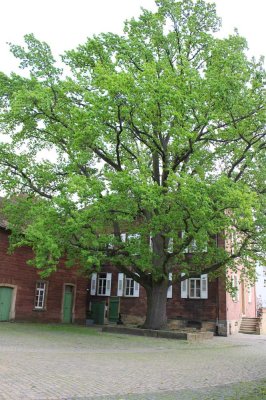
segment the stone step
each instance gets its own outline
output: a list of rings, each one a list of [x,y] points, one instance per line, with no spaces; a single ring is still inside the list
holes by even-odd
[[[244,317],[243,316],[242,321],[248,320],[249,321],[257,321],[260,319],[258,318],[257,318],[253,317],[255,318]]]
[[[257,321],[241,321],[241,324],[252,325],[256,325],[257,323]]]
[[[257,332],[257,326],[259,319],[257,318],[251,318],[243,317],[241,323],[239,331],[241,333],[252,334],[256,334]]]
[[[241,325],[240,330],[254,330],[255,331],[256,330],[256,326],[251,326],[253,327],[249,326],[248,327],[246,326],[242,326]]]

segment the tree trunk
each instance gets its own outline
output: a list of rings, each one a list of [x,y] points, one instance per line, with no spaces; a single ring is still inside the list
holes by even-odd
[[[147,308],[146,319],[143,328],[151,329],[155,329],[157,330],[162,329],[166,326],[167,322],[166,307],[167,298],[168,282],[166,281],[156,282],[157,283],[152,282],[152,287],[146,289],[147,297]]]

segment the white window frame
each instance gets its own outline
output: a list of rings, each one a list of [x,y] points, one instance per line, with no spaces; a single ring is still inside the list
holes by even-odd
[[[37,280],[35,289],[34,308],[37,310],[42,310],[46,308],[46,302],[47,286],[47,282],[45,281],[38,281]]]
[[[235,292],[232,296],[233,301],[235,302],[239,302],[239,282],[237,274],[233,274],[232,277],[232,287],[237,289],[235,291]]]
[[[136,256],[140,254],[140,248],[141,242],[140,244],[141,237],[140,233],[135,233],[133,234],[127,234],[126,239],[129,244],[131,240],[132,241],[136,241],[135,242],[137,246],[136,247],[136,252],[131,255]]]
[[[123,283],[122,288],[123,286],[123,296],[126,297],[139,297],[139,283],[132,278],[125,275],[124,276]],[[120,280],[121,283],[122,274],[120,275],[119,273],[120,277],[118,279],[118,285]],[[121,293],[121,286],[119,289],[119,293]],[[129,291],[130,289],[130,293]]]
[[[112,274],[110,273],[102,272],[97,275],[97,295],[100,296],[110,296],[111,294],[111,280]],[[106,281],[105,282],[105,286],[99,283]]]
[[[134,297],[134,282],[135,282],[132,278],[125,276],[124,285],[124,296],[127,297]]]
[[[252,288],[250,284],[248,286],[248,302],[249,304],[252,303]]]
[[[117,296],[132,297],[139,297],[139,283],[132,278],[127,276],[124,274],[120,272],[118,275],[117,290]],[[131,289],[130,293],[129,289]],[[131,286],[131,287],[128,286],[132,285]]]
[[[198,248],[196,239],[192,239],[190,243],[183,251],[183,253],[190,254],[196,253]],[[204,248],[201,251],[205,253],[208,252],[208,243],[206,243]],[[182,240],[185,236],[185,232],[183,230],[181,234]]]
[[[189,298],[194,299],[201,299],[201,279],[199,278],[190,278],[189,281],[189,291],[188,289]],[[195,294],[191,295],[191,285],[193,281],[194,283],[194,287],[193,289],[194,293]],[[197,289],[199,289],[199,296],[196,295]],[[197,283],[199,283],[198,287],[197,288]]]

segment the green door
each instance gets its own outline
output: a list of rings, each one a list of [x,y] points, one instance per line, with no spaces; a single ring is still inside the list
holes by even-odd
[[[95,324],[99,324],[102,325],[104,324],[105,310],[106,302],[104,301],[96,301],[91,303],[91,309],[92,319],[94,320]]]
[[[12,293],[13,289],[8,287],[0,287],[0,321],[8,321],[10,318],[10,312],[12,297]]]
[[[109,321],[112,322],[117,322],[119,317],[119,304],[120,298],[118,297],[110,297],[109,302]]]
[[[72,317],[73,299],[73,291],[74,287],[70,285],[66,285],[65,288],[64,294],[63,313],[63,323],[72,323]]]

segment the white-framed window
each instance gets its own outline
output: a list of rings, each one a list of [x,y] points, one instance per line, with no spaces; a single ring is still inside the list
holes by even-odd
[[[134,296],[134,280],[132,278],[126,277],[125,278],[125,286],[124,295],[127,296]]]
[[[104,273],[92,273],[91,278],[91,282],[90,295],[95,296],[95,295],[102,296],[110,296],[111,294],[111,287],[112,273],[108,273],[102,272]]]
[[[131,254],[134,256],[138,256],[140,253],[140,247],[141,241],[140,243],[141,237],[142,236],[138,233],[133,233],[135,234],[127,234],[127,241],[130,246],[133,245],[134,247],[134,252]]]
[[[189,298],[201,298],[201,282],[200,278],[190,278],[189,281]]]
[[[133,278],[129,277],[122,273],[118,273],[118,277],[117,296],[134,297],[139,297],[139,283],[134,280]]]
[[[98,279],[97,294],[100,296],[110,296],[111,284],[111,274],[107,273],[99,273],[98,275]]]
[[[173,237],[170,237],[169,240],[166,252],[172,254],[174,251],[174,241]],[[149,238],[149,243],[150,251],[153,252],[153,244],[152,235],[150,235]]]
[[[181,298],[202,299],[207,299],[208,297],[208,276],[207,274],[203,274],[199,277],[195,278],[191,278],[181,281]]]
[[[43,281],[38,281],[37,283],[36,281],[35,297],[35,301],[34,305],[35,309],[43,309],[45,308],[45,304],[47,287],[47,282]]]
[[[248,285],[248,303],[251,303],[252,301],[252,290],[251,285]]]
[[[199,249],[198,243],[197,243],[196,239],[192,239],[190,243],[183,251],[185,253],[194,253],[198,251]],[[207,252],[208,250],[208,246],[206,242],[201,250],[203,252]],[[186,235],[186,234],[183,230],[181,234],[182,239],[184,239]]]
[[[239,283],[237,274],[235,274],[231,277],[232,281],[232,287],[233,289],[232,298],[234,302],[238,302],[239,300]]]
[[[106,294],[107,280],[107,274],[105,273],[100,273],[98,276],[98,287],[97,294],[100,295],[104,295]]]
[[[236,252],[237,248],[237,234],[235,230],[234,229],[231,233],[230,237],[231,253],[233,256]]]

